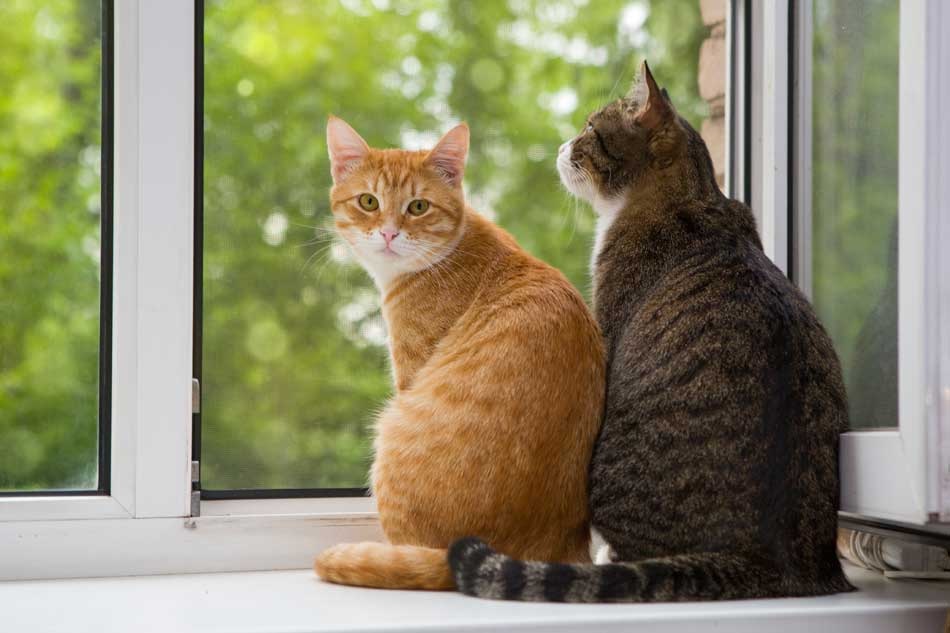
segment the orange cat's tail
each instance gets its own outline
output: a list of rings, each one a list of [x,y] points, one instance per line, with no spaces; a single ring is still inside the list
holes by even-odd
[[[455,588],[455,582],[447,561],[447,550],[407,545],[395,545],[373,542],[342,544],[327,549],[318,556],[314,564],[315,572],[322,580],[339,584],[379,588],[398,589],[451,590]]]

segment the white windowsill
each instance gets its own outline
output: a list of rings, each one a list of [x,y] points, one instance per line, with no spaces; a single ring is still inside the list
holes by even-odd
[[[0,631],[60,632],[91,631],[266,633],[274,632],[385,631],[491,631],[520,629],[533,631],[706,631],[753,632],[825,631],[870,633],[900,631],[940,631],[950,609],[950,584],[886,580],[880,575],[850,567],[848,575],[861,591],[819,598],[679,604],[627,605],[571,605],[480,601],[454,593],[402,592],[348,588],[320,583],[310,571],[252,572],[0,583]]]

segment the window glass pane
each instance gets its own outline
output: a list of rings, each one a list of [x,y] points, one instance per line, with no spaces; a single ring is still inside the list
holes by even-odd
[[[897,426],[897,232],[898,174],[898,0],[815,0],[813,4],[812,151],[812,254],[814,303],[835,344],[842,362],[849,395],[852,428]]]
[[[101,200],[100,193],[102,26],[100,1],[53,0],[41,2],[0,2],[0,86],[0,291],[0,492],[66,489],[95,489],[99,486],[98,457],[98,384],[99,376]]]
[[[625,92],[641,59],[646,57],[685,118],[707,133],[720,173],[724,171],[725,33],[726,2],[607,0],[482,0],[470,2],[387,0],[331,2],[224,0],[205,4],[205,97],[202,484],[205,489],[253,488],[358,487],[367,481],[372,416],[390,392],[385,329],[376,288],[332,234],[328,198],[330,179],[324,135],[326,116],[332,112],[346,119],[375,146],[429,147],[452,122],[465,119],[472,128],[472,148],[465,181],[470,204],[512,232],[525,248],[558,267],[586,294],[593,213],[566,196],[555,172],[558,144],[574,135],[590,111]]]

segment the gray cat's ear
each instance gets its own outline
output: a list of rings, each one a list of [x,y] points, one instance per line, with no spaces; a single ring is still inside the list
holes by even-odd
[[[368,154],[370,150],[369,146],[355,130],[340,118],[330,115],[327,124],[327,143],[331,166],[331,173],[334,183],[339,182],[344,176],[352,171]]]
[[[469,148],[469,129],[466,123],[461,123],[447,132],[430,152],[426,158],[426,163],[433,167],[451,186],[460,186]]]
[[[628,97],[635,108],[634,115],[636,122],[648,129],[656,129],[675,115],[672,104],[667,94],[657,84],[645,59],[641,65],[639,76]]]
[[[638,74],[626,96],[626,103],[635,110],[641,106],[645,102],[649,95],[649,90],[646,84],[644,74],[644,68],[646,61],[642,62]]]

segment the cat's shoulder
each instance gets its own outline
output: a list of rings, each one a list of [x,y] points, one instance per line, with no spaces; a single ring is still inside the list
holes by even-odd
[[[480,272],[478,304],[493,309],[533,309],[539,304],[549,304],[553,301],[576,304],[578,298],[583,305],[579,294],[561,272],[522,248],[511,234],[477,211],[469,210],[466,229],[466,236],[459,247],[465,251],[461,253],[460,261],[478,261]]]

